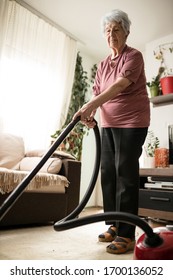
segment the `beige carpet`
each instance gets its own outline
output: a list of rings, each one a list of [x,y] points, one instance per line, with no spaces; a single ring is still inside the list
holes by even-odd
[[[128,252],[122,255],[114,255],[107,253],[105,249],[108,244],[98,242],[97,235],[106,229],[104,222],[100,222],[60,232],[55,231],[52,225],[47,226],[31,227],[0,230],[0,260],[70,260],[129,260],[133,259],[133,252]],[[90,208],[84,210],[80,216],[90,215],[90,214],[102,212],[103,210]],[[136,234],[137,239],[142,233],[141,230],[137,229]]]

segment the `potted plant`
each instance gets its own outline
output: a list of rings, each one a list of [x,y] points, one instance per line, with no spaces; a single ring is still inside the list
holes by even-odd
[[[154,168],[155,166],[155,151],[158,147],[159,149],[160,142],[158,138],[158,137],[155,136],[153,131],[151,130],[149,130],[147,135],[145,147],[144,145],[145,154],[144,161],[146,167]]]
[[[150,96],[151,98],[156,96],[160,95],[161,92],[160,81],[161,76],[164,71],[164,67],[160,67],[158,71],[158,72],[157,76],[152,78],[151,82],[148,82],[145,84],[149,87],[150,91]]]
[[[162,94],[166,94],[173,93],[173,69],[172,64],[169,65],[169,68],[167,64],[172,63],[172,58],[167,56],[169,51],[171,55],[172,53],[173,55],[173,43],[167,43],[159,46],[159,47],[155,52],[154,50],[154,55],[157,60],[160,60],[160,64],[164,69],[164,71],[162,77],[160,77],[160,84],[162,92]]]
[[[86,103],[86,94],[89,88],[93,82],[93,80],[95,76],[97,68],[95,64],[91,70],[92,76],[90,82],[87,76],[87,72],[83,70],[82,60],[82,56],[81,58],[79,51],[77,55],[76,64],[74,78],[72,90],[71,100],[70,103],[66,120],[64,124],[61,129],[58,130],[53,134],[51,136],[53,140],[52,142],[57,138],[67,125],[71,122],[72,118],[77,111],[82,107],[82,105]],[[62,151],[67,152],[74,156],[77,160],[81,160],[82,150],[83,139],[84,135],[88,133],[89,130],[87,126],[86,126],[81,122],[79,122],[73,129],[69,134],[66,139],[62,142],[59,148]]]

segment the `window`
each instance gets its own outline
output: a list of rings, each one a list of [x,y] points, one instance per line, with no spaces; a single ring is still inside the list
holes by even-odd
[[[0,80],[1,110],[0,114],[1,126],[1,130],[23,136],[27,149],[41,148],[45,148],[50,145],[50,135],[64,123],[68,109],[70,99],[77,52],[76,41],[59,31],[54,27],[29,11],[14,1],[8,1],[7,12],[7,18],[4,25],[5,35],[3,39],[3,44],[1,48],[1,54],[0,67],[1,65]]]

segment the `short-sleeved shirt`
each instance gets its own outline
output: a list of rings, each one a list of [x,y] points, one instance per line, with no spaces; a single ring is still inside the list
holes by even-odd
[[[111,56],[106,57],[99,65],[97,71],[95,81],[93,88],[93,94],[96,96],[102,93],[106,89],[114,83],[118,77],[124,77],[128,79],[132,82],[124,91],[118,94],[112,99],[103,104],[100,108],[101,120],[101,127],[123,127],[129,128],[144,127],[148,127],[150,122],[150,107],[149,100],[146,88],[146,80],[144,68],[144,64],[143,57],[140,51],[137,50],[126,45],[123,51],[119,56],[114,59],[114,67],[111,66]]]

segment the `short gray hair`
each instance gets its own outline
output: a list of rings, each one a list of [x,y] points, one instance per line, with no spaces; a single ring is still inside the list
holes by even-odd
[[[108,13],[104,16],[102,17],[101,22],[102,32],[105,33],[105,26],[109,23],[113,22],[117,22],[121,24],[122,27],[126,34],[127,36],[130,31],[130,28],[131,22],[129,18],[128,17],[127,13],[124,12],[118,9],[116,9]]]

